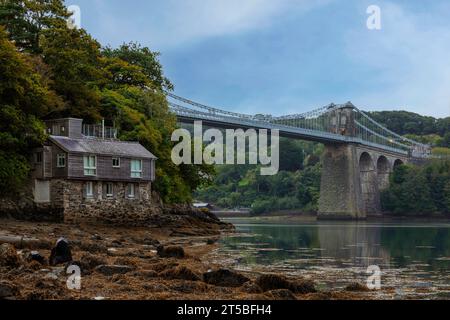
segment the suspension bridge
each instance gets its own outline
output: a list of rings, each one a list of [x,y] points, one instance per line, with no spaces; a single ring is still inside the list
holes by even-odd
[[[265,114],[252,115],[234,112],[196,102],[165,91],[170,109],[181,123],[191,123],[195,121],[201,121],[207,126],[222,128],[230,128],[279,130],[280,136],[324,143],[325,149],[322,159],[322,169],[321,190],[319,202],[319,218],[328,219],[364,219],[370,214],[380,214],[380,191],[389,186],[389,176],[395,166],[399,164],[430,158],[431,147],[395,133],[373,119],[366,113],[349,102],[342,104],[331,104],[303,113],[280,116]]]

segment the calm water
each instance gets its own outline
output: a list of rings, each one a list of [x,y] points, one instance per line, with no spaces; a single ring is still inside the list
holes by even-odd
[[[296,275],[296,274],[317,279],[321,287],[338,289],[353,281],[363,281],[367,278],[366,270],[369,265],[378,265],[382,272],[382,286],[391,288],[389,297],[396,298],[412,297],[419,298],[450,298],[450,223],[380,223],[358,222],[319,222],[299,223],[278,221],[260,222],[250,219],[226,219],[235,224],[238,232],[223,239],[219,251],[220,255],[226,258],[229,264],[238,269],[260,271],[273,271]]]

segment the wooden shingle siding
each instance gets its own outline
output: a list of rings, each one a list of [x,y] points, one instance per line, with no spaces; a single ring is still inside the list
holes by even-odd
[[[151,159],[142,159],[143,165],[143,175],[141,179],[131,178],[131,159],[120,157],[120,168],[113,168],[112,156],[101,156],[97,155],[97,169],[96,176],[85,176],[84,171],[83,154],[69,154],[68,159],[69,166],[68,171],[68,177],[70,178],[94,180],[117,181],[150,181],[154,175],[152,170]]]
[[[68,124],[68,136],[72,138],[81,138],[82,136],[81,131],[82,133],[82,122],[84,122],[80,119],[69,119]]]
[[[84,175],[84,171],[83,156],[79,154],[73,154],[69,153],[68,156],[68,176],[71,177],[83,177]]]
[[[50,146],[44,146],[43,157],[44,169],[43,173],[43,177],[46,178],[52,177],[52,147]]]
[[[63,150],[58,147],[54,145],[50,148],[52,148],[51,154],[52,158],[52,177],[60,178],[65,177],[67,177],[67,171],[68,173],[67,167],[67,163],[68,159],[67,155]],[[66,158],[66,166],[61,168],[60,169],[57,165],[57,155],[60,154],[65,154]]]

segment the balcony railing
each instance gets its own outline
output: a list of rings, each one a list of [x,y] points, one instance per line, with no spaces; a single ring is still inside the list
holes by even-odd
[[[82,133],[85,137],[89,137],[105,139],[117,139],[117,129],[113,127],[101,126],[103,125],[96,125],[86,124],[82,126]]]

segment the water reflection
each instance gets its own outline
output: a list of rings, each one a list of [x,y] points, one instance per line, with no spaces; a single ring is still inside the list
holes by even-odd
[[[238,233],[223,239],[220,252],[235,258],[234,267],[243,269],[262,268],[284,272],[301,272],[322,270],[346,273],[349,278],[358,272],[362,274],[368,265],[379,265],[391,284],[399,286],[406,283],[412,287],[416,286],[439,285],[450,290],[450,224],[442,223],[378,223],[356,222],[316,222],[296,224],[279,222],[264,223],[243,219],[230,219],[236,226]],[[423,284],[424,278],[429,284]]]
[[[357,267],[367,267],[375,264],[381,266],[389,267],[390,263],[390,255],[388,250],[380,246],[381,240],[381,229],[378,225],[368,228],[367,225],[359,223],[335,224],[325,224],[319,223],[316,228],[321,248],[324,249],[323,253],[335,259],[336,264],[341,266],[350,265]]]

